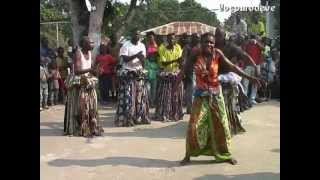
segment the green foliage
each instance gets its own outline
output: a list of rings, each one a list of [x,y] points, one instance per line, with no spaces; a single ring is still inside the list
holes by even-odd
[[[135,26],[141,30],[145,30],[154,27],[169,23],[175,21],[198,21],[210,25],[217,26],[219,22],[214,12],[210,12],[207,8],[203,7],[194,0],[186,0],[180,4],[178,0],[143,0],[145,2],[136,7],[136,11],[132,20],[126,28],[124,36],[128,34]],[[105,8],[102,29],[102,34],[109,36],[113,33],[117,31],[122,24],[124,16],[127,14],[130,4],[126,3],[121,3],[118,1],[114,1],[108,0]],[[70,21],[70,17],[68,7],[68,5],[65,0],[40,0],[40,22],[49,21],[59,21],[63,20]],[[50,46],[56,47],[56,29],[55,25],[40,25],[40,34],[48,37]],[[59,35],[62,41],[58,40],[63,44],[72,36],[71,24],[59,24]]]
[[[218,26],[219,22],[214,12],[211,12],[200,4],[193,0],[187,0],[181,3],[177,0],[149,0],[143,4],[137,7],[135,15],[133,19],[127,27],[124,35],[128,35],[131,30],[136,27],[141,30],[145,30],[154,27],[169,23],[175,21],[196,21],[204,23],[209,25]],[[112,10],[115,12],[111,14],[115,16],[105,16],[104,20],[104,33],[108,35],[112,32],[116,31],[122,21],[121,20],[121,15],[125,15],[129,7],[128,4],[115,3]],[[112,28],[108,27],[108,23],[112,23]],[[117,11],[113,10],[117,8]],[[116,12],[119,14],[114,14]]]
[[[55,21],[68,20],[68,7],[65,1],[51,0],[41,0],[40,3],[40,22]]]
[[[68,13],[68,7],[65,1],[57,0],[41,0],[40,3],[40,22],[45,22],[66,21],[70,21],[70,18]],[[40,27],[40,36],[44,36],[48,38],[50,48],[51,47],[56,47],[57,43],[56,34],[56,25],[54,24],[41,24]],[[72,32],[71,25],[69,24],[59,24],[59,46],[66,46],[67,43],[66,43],[69,38],[72,37]]]
[[[214,12],[212,12],[206,8],[202,7],[201,4],[198,3],[194,0],[186,0],[180,4],[180,8],[182,11],[182,15],[181,20],[184,21],[198,21],[209,25],[216,26],[220,23],[219,22]]]

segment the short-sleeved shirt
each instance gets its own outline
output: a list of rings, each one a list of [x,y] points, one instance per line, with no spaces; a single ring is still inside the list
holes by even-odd
[[[265,27],[263,23],[263,22],[260,21],[256,24],[252,23],[254,24],[251,25],[250,32],[258,35],[263,34],[260,36],[265,36]]]
[[[169,62],[177,59],[181,57],[182,55],[182,50],[180,45],[176,43],[173,48],[171,51],[171,49],[167,49],[166,45],[162,44],[160,46],[158,51],[159,53],[159,64],[161,68],[163,68],[164,71],[171,72],[177,71],[179,68],[179,64],[178,62],[172,63],[166,66],[163,66],[162,63],[165,62]]]
[[[96,57],[96,63],[98,63],[99,69],[101,75],[109,75],[113,73],[114,71],[114,66],[116,62],[114,58],[110,55],[108,54],[104,55],[100,54]]]
[[[262,62],[262,52],[260,48],[257,44],[249,43],[248,43],[245,48],[246,51],[251,57],[257,65],[261,64]]]
[[[119,56],[131,56],[135,55],[141,51],[144,56],[145,58],[146,56],[146,49],[144,44],[140,42],[138,42],[136,46],[134,43],[133,45],[131,41],[126,41],[120,49]],[[128,62],[124,62],[123,64],[123,68],[129,70],[139,70],[143,69],[142,64],[138,58],[136,58]]]
[[[243,35],[246,34],[247,34],[247,24],[244,20],[240,20],[239,24],[235,24],[233,25],[233,29],[234,33]]]

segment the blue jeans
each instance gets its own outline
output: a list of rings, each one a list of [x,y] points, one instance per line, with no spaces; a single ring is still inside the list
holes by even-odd
[[[253,85],[251,85],[251,89],[249,91],[249,84],[250,84],[249,80],[244,78],[242,81],[242,82],[244,89],[245,94],[250,98],[250,101],[254,101],[256,99],[257,93],[257,86]],[[247,66],[244,70],[247,74],[251,76],[255,76],[255,68],[252,66]],[[257,65],[258,69],[259,72],[260,70],[260,65]],[[252,92],[249,94],[247,93]]]

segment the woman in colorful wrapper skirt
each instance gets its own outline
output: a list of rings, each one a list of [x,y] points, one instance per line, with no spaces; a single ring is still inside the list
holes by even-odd
[[[157,94],[157,100],[156,109],[155,120],[159,120],[164,122],[169,121],[177,121],[183,119],[183,84],[180,82],[178,86],[174,90],[173,87],[177,79],[180,69],[182,50],[179,44],[175,42],[174,34],[167,35],[168,45],[162,44],[159,48],[159,59],[160,71],[158,75]]]
[[[205,155],[214,156],[216,162],[228,162],[235,165],[238,162],[231,156],[230,145],[231,134],[230,132],[224,100],[220,84],[218,80],[218,71],[220,66],[222,65],[226,66],[241,76],[246,78],[255,83],[260,84],[259,80],[246,74],[240,69],[229,61],[219,49],[214,48],[215,42],[214,34],[206,33],[201,37],[201,50],[198,56],[185,64],[182,72],[185,72],[189,68],[193,68],[196,75],[196,87],[194,95],[195,96],[190,117],[187,133],[186,142],[186,152],[185,157],[181,162],[182,166],[190,161],[190,157],[193,156]],[[177,84],[183,77],[183,73],[179,77]]]
[[[80,43],[81,49],[77,49],[74,60],[74,73],[67,77],[66,84],[68,89],[67,92],[67,99],[65,108],[64,125],[64,131],[65,135],[82,136],[99,136],[102,134],[103,130],[98,119],[97,94],[95,90],[95,86],[97,83],[97,79],[89,73],[92,71],[92,62],[91,55],[92,43],[88,37],[84,37]]]

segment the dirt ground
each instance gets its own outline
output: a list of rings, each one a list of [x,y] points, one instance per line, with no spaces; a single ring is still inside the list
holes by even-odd
[[[247,131],[245,134],[235,136],[232,140],[232,152],[234,157],[238,160],[238,164],[234,166],[226,163],[218,164],[212,163],[213,158],[208,156],[202,156],[195,158],[191,158],[192,164],[185,166],[180,166],[179,161],[183,158],[185,151],[185,136],[189,115],[186,115],[182,121],[165,123],[152,121],[151,125],[141,125],[133,127],[124,128],[114,127],[113,123],[115,107],[109,106],[100,107],[99,112],[105,132],[103,136],[94,138],[74,137],[63,136],[63,124],[64,106],[56,106],[49,110],[40,113],[40,142],[41,146],[40,153],[40,176],[42,180],[140,180],[144,179],[149,180],[176,180],[178,179],[189,180],[280,180],[280,102],[276,101],[270,101],[258,105],[247,111],[242,114],[243,124]]]

